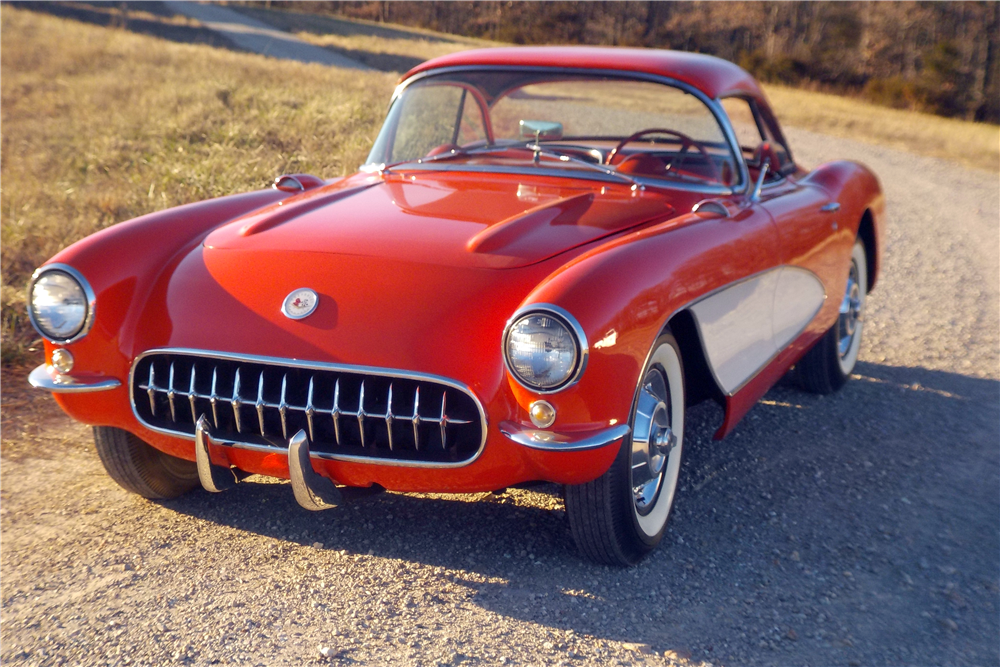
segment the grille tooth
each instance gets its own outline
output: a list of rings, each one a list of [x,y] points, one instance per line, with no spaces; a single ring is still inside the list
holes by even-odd
[[[157,388],[155,384],[155,366],[151,363],[149,367],[148,383],[147,388],[147,393],[150,406],[150,411],[153,416],[156,416],[156,410],[155,399]]]
[[[233,394],[232,393],[231,404],[233,409],[236,428],[238,433],[242,433],[240,413],[240,408],[242,404],[240,393],[240,370],[238,366],[235,372]]]
[[[309,434],[310,448],[316,455],[415,464],[463,465],[477,455],[482,444],[485,425],[480,406],[470,392],[447,381],[403,373],[397,375],[361,368],[320,364],[310,366],[299,361],[243,357],[229,358],[219,355],[167,350],[149,353],[136,361],[132,375],[133,409],[141,422],[159,431],[192,437],[199,412],[206,412],[203,400],[211,404],[214,435],[219,442],[237,446],[252,446],[286,453],[288,435],[303,428]],[[256,390],[246,397],[244,384],[249,384],[256,378]],[[157,375],[169,377],[163,385],[157,384]],[[217,409],[225,401],[233,411]],[[248,418],[247,408],[252,408],[256,418]]]
[[[340,383],[339,378],[335,381],[334,390],[334,395],[332,408],[331,412],[333,420],[336,444],[339,446],[341,443],[341,437],[339,420],[340,412],[339,402],[340,392]]]
[[[446,407],[447,391],[442,393],[441,405],[440,420],[439,424],[442,449],[446,449],[447,433],[447,425],[448,423],[446,413]]]
[[[175,368],[173,362],[171,362],[169,369],[168,389],[167,394],[171,416],[171,420],[177,422],[176,416],[175,403],[174,401],[176,393],[174,389]]]
[[[192,421],[193,425],[197,423],[196,404],[196,398],[197,394],[195,389],[196,367],[192,364],[190,379],[188,396],[190,405]]]
[[[313,400],[314,394],[314,377],[310,376],[308,388],[307,402],[305,410],[308,426],[309,437],[310,441],[315,440],[314,420],[313,422],[315,411]]]
[[[419,452],[420,448],[419,427],[421,422],[421,418],[419,414],[419,396],[420,388],[418,384],[415,390],[413,408],[413,414],[411,419],[413,428],[413,432],[415,449]]]
[[[264,383],[264,373],[262,371],[259,377],[257,398],[255,405],[259,423],[259,427],[261,435],[266,435],[266,432],[264,420],[264,409],[265,405],[263,397]]]
[[[289,407],[286,401],[287,383],[287,373],[283,375],[282,381],[280,401],[278,407],[281,421],[282,435],[283,439],[287,439],[287,412]]]
[[[390,451],[393,450],[393,438],[392,427],[394,416],[392,412],[392,390],[393,386],[391,382],[388,389],[387,406],[385,417],[384,417],[386,425],[388,437],[388,444]]]
[[[365,420],[366,416],[364,408],[365,388],[365,381],[363,380],[360,388],[358,409],[356,413],[359,426],[361,444],[362,448],[367,446],[365,436]]]
[[[218,368],[213,367],[211,392],[209,399],[211,405],[214,425],[217,429],[219,426],[219,422],[217,408],[218,397],[217,392]]]

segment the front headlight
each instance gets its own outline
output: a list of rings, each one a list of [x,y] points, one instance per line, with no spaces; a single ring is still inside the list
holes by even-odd
[[[28,309],[30,321],[42,336],[54,343],[67,343],[80,337],[86,333],[93,318],[93,294],[82,275],[70,267],[59,265],[49,265],[38,270],[32,280],[29,290]]]
[[[582,372],[586,363],[587,351],[586,340],[581,327],[567,312],[554,306],[534,304],[515,316],[507,328],[504,338],[504,353],[507,366],[517,381],[528,388],[543,393],[557,391],[572,383]]]

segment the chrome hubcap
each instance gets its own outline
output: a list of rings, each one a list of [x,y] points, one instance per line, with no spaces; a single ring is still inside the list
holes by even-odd
[[[845,358],[849,352],[858,329],[858,325],[862,317],[862,304],[857,265],[852,262],[844,297],[840,306],[838,324],[838,352],[841,359]]]
[[[671,451],[678,445],[678,439],[671,429],[670,402],[666,381],[662,370],[653,367],[646,375],[638,400],[633,430],[631,460],[631,485],[635,507],[639,515],[646,515],[652,508],[662,487],[663,476]]]

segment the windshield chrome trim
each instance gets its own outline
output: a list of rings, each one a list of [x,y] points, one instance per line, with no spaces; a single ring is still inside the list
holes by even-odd
[[[446,163],[418,163],[414,162],[395,165],[392,171],[399,172],[422,171],[508,174],[580,179],[615,184],[626,188],[635,187],[628,182],[614,176],[595,171],[579,169],[537,167],[529,164],[522,166],[492,165],[466,165]],[[639,186],[662,190],[680,188],[686,191],[717,195],[731,195],[735,192],[730,188],[722,186],[703,185],[684,181],[662,180],[630,176]]]
[[[747,168],[734,131],[718,99],[712,99],[696,87],[670,77],[642,72],[614,69],[577,68],[536,66],[459,65],[420,72],[399,83],[393,91],[386,117],[394,104],[408,86],[429,77],[461,72],[486,71],[549,72],[555,74],[582,76],[596,76],[647,81],[669,86],[690,94],[706,105],[721,128],[739,170],[741,181],[731,186],[700,186],[692,183],[654,179],[635,179],[641,183],[654,187],[664,187],[661,183],[669,183],[672,190],[675,184],[678,188],[700,192],[709,192],[723,194],[746,194],[752,186]],[[703,191],[703,187],[714,188]]]

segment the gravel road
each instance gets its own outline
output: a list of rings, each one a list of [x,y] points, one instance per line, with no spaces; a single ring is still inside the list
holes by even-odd
[[[2,661],[4,665],[318,664],[367,665],[703,665],[995,665],[1000,663],[1000,367],[1000,237],[1000,188],[996,175],[900,152],[793,130],[790,139],[805,164],[845,157],[864,161],[879,174],[887,193],[890,223],[884,276],[871,298],[858,376],[836,396],[815,397],[783,384],[772,390],[726,441],[709,438],[722,413],[712,404],[691,409],[682,485],[666,542],[639,567],[624,571],[589,565],[576,556],[556,487],[466,497],[386,494],[317,516],[298,508],[287,485],[263,479],[215,497],[199,491],[175,502],[151,503],[123,492],[103,473],[86,430],[63,417],[50,398],[23,390],[23,375],[7,371],[3,382],[2,533]]]
[[[197,20],[205,27],[217,33],[242,49],[271,57],[308,63],[316,63],[345,69],[371,70],[367,65],[339,53],[304,42],[293,35],[226,7],[215,4],[207,4],[178,0],[171,0],[162,3],[165,9]]]

